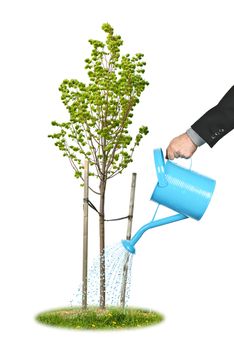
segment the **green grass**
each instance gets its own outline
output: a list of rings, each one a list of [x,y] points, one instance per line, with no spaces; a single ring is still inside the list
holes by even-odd
[[[99,329],[119,329],[141,327],[153,325],[160,323],[164,319],[162,315],[157,312],[149,310],[132,308],[108,308],[104,310],[96,308],[89,308],[86,310],[77,307],[58,309],[43,312],[36,316],[36,320],[46,325],[79,330],[84,329],[90,329],[94,330]]]

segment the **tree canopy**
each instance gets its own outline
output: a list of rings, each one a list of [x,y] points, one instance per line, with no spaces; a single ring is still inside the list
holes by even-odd
[[[139,103],[139,99],[145,88],[149,83],[143,78],[145,64],[142,52],[131,56],[127,54],[121,56],[120,51],[123,41],[120,36],[114,34],[114,30],[110,24],[105,23],[101,26],[106,35],[106,41],[88,40],[92,47],[91,57],[84,60],[89,80],[86,84],[76,79],[65,79],[60,86],[61,98],[69,113],[70,117],[68,121],[62,122],[53,121],[52,125],[59,128],[60,131],[48,136],[55,139],[55,144],[65,157],[68,157],[77,178],[82,178],[83,166],[83,158],[89,160],[91,170],[89,175],[94,175],[101,179],[109,179],[122,172],[132,160],[133,153],[143,137],[149,132],[147,126],[141,126],[134,138],[129,132],[129,126],[132,122],[134,107]]]

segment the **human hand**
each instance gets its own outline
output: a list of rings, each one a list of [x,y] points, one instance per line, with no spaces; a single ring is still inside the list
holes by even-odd
[[[178,157],[185,158],[189,158],[193,155],[197,148],[197,146],[195,145],[187,134],[188,133],[183,133],[183,134],[176,137],[172,139],[167,148],[166,153],[166,159],[168,159],[172,160],[175,158],[180,158]]]

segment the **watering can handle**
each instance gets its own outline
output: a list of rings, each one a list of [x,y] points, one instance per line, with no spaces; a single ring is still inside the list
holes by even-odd
[[[165,163],[163,153],[161,148],[159,148],[154,150],[154,158],[156,170],[157,175],[159,184],[160,187],[164,187],[168,185],[168,183],[166,179],[165,172]]]
[[[168,184],[165,173],[165,165],[164,156],[161,148],[159,148],[154,150],[154,158],[156,170],[157,175],[160,188],[161,187],[166,187]],[[190,165],[187,169],[191,170],[192,164],[192,158],[188,158],[189,161],[190,159]]]
[[[190,163],[188,167],[188,170],[191,170],[192,166],[192,158],[191,157],[189,158],[184,158],[188,161],[190,161]],[[177,163],[177,159],[176,158],[175,163]]]

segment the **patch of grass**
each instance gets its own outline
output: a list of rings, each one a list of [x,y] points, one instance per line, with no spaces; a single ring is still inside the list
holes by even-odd
[[[87,310],[77,307],[72,307],[68,308],[58,309],[43,312],[36,316],[36,320],[46,325],[66,328],[75,329],[90,329],[94,330],[99,329],[122,329],[127,328],[142,327],[160,323],[164,319],[162,315],[157,312],[145,309],[127,308],[108,308],[104,310],[96,308],[88,308]]]

